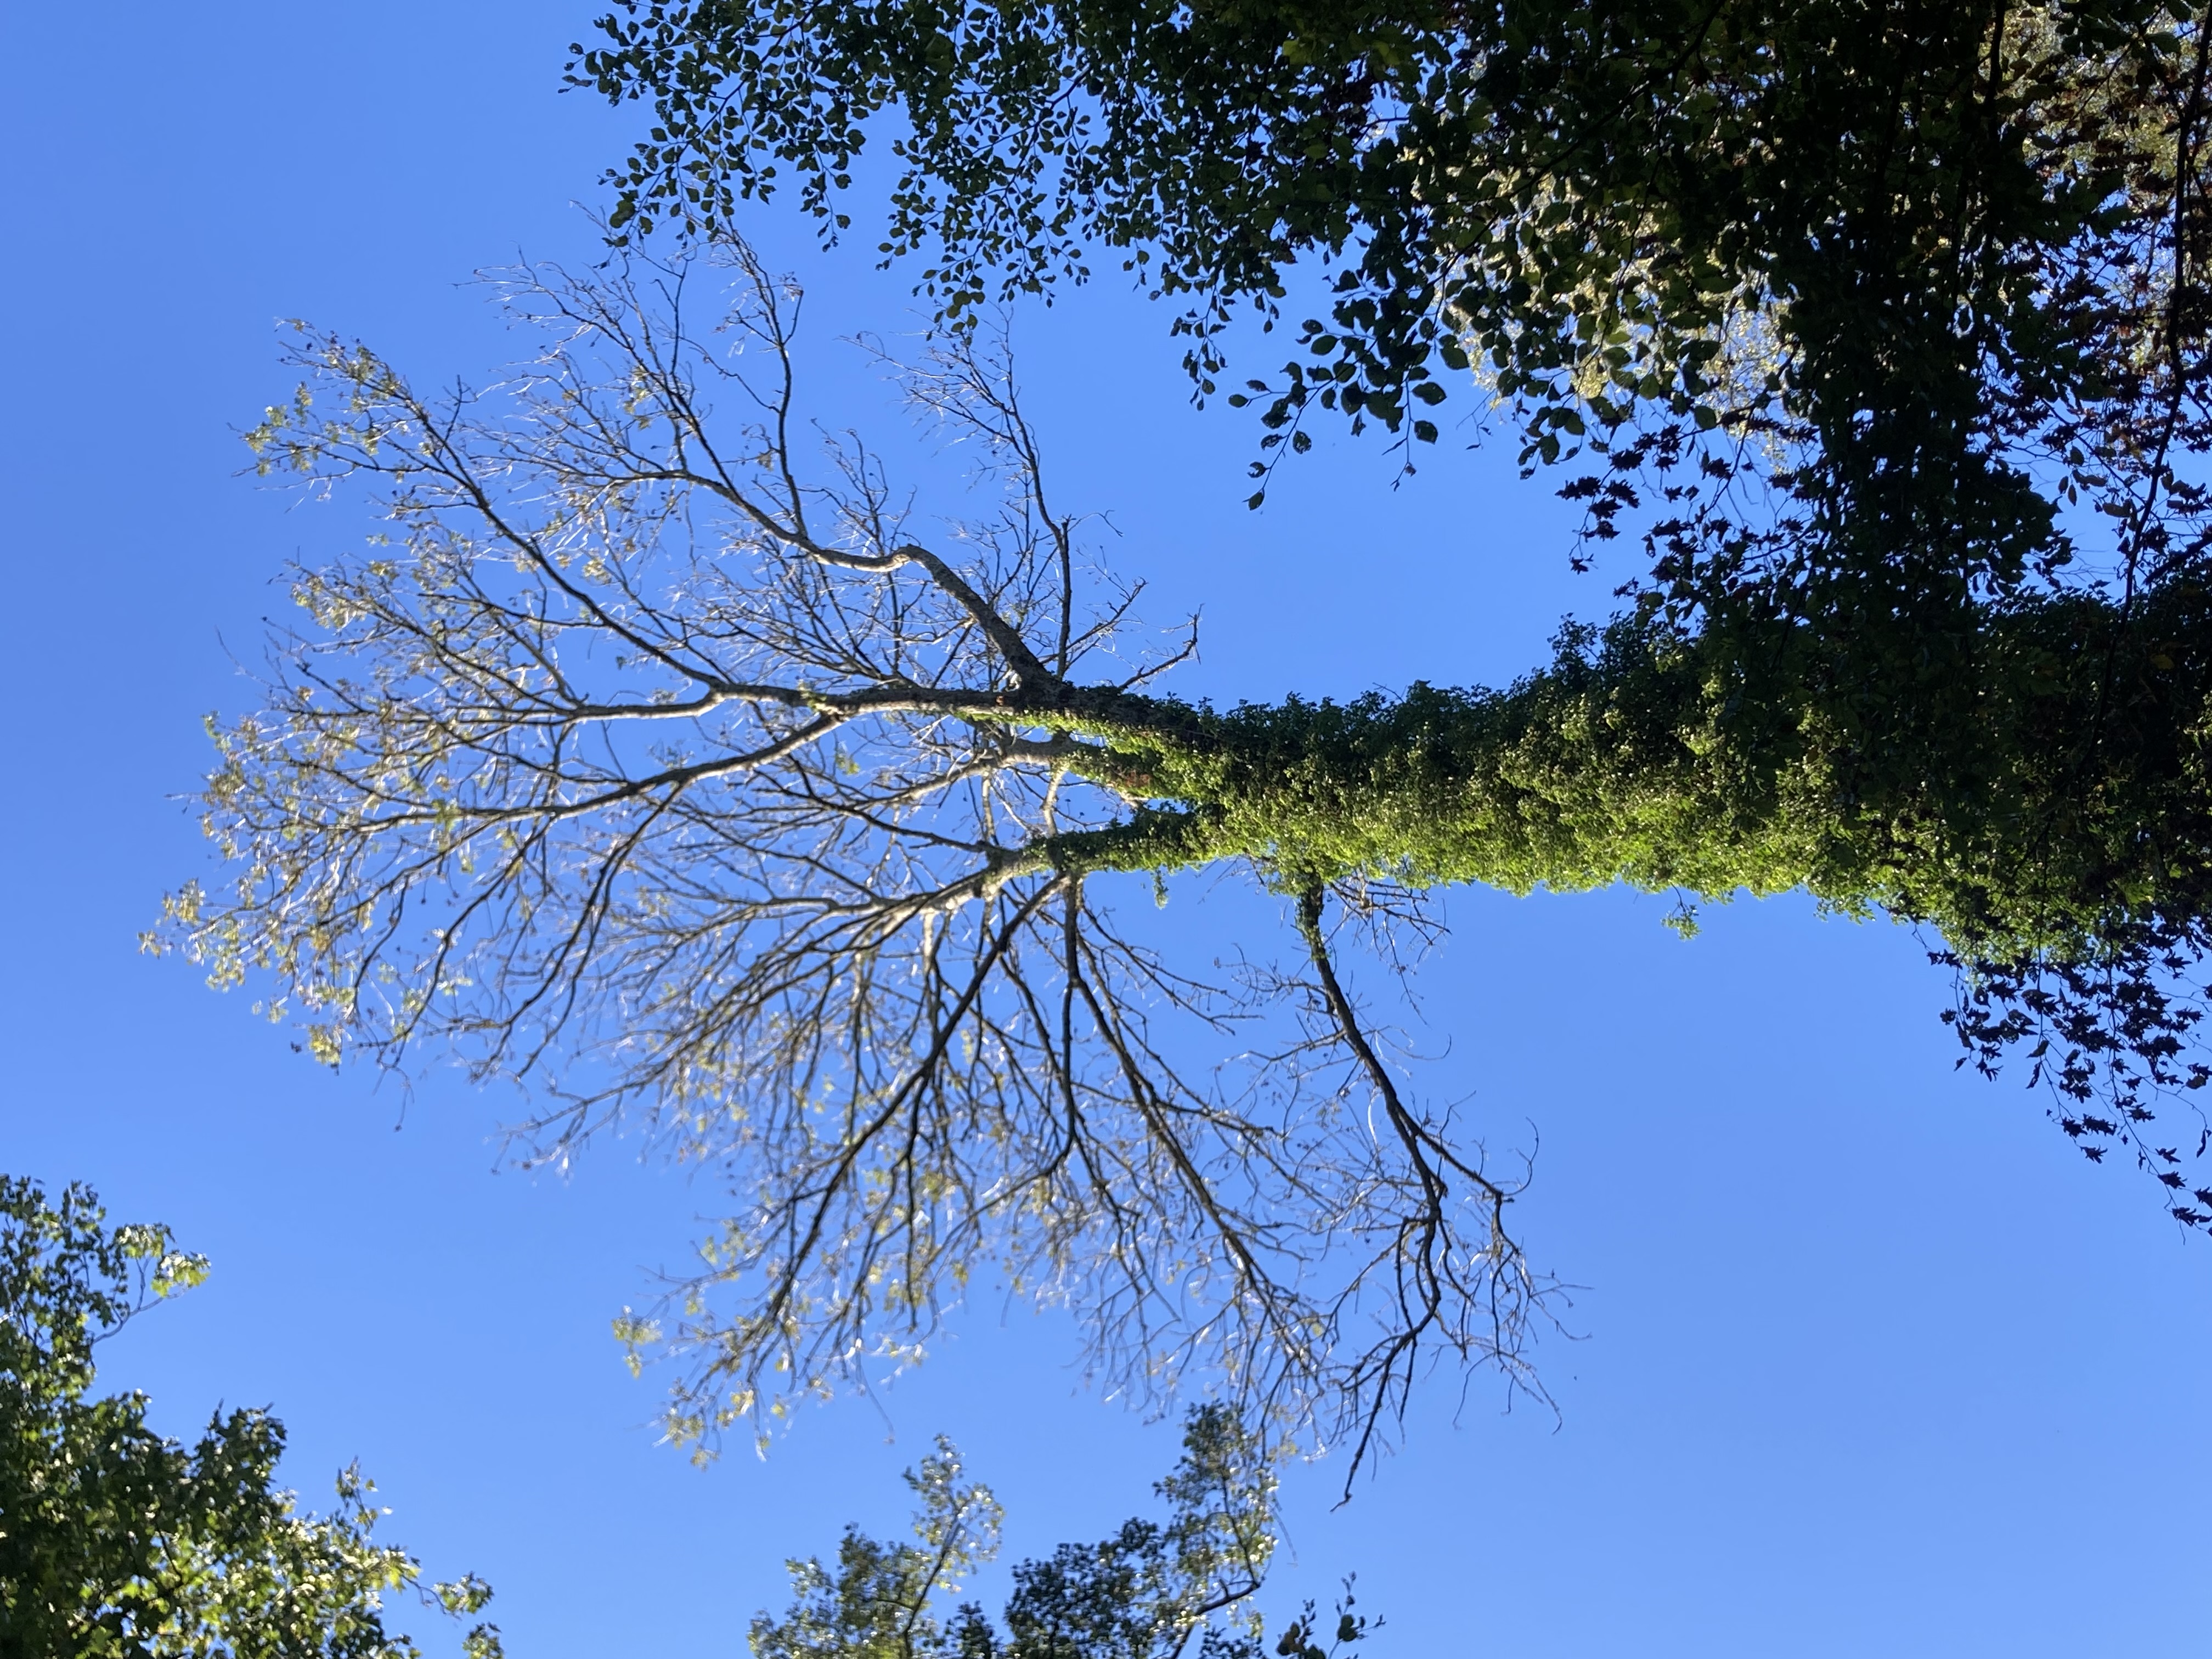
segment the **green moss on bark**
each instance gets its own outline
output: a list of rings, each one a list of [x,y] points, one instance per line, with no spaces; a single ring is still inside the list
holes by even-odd
[[[2203,908],[2212,847],[2203,750],[2212,634],[2205,595],[2192,586],[2159,593],[2130,617],[2094,598],[2025,603],[1964,617],[1967,625],[1862,651],[1785,623],[1682,635],[1648,611],[1561,637],[1553,664],[1503,691],[1414,686],[1401,696],[1212,709],[1160,702],[1156,727],[1121,721],[1090,771],[1147,802],[1116,829],[1060,838],[1050,852],[1061,868],[1171,870],[1234,856],[1256,860],[1290,889],[1361,873],[1423,886],[1474,882],[1521,893],[1626,884],[1716,897],[1802,889],[1847,912],[1879,908],[1936,926],[1968,951],[2085,951],[2113,919]],[[1900,654],[1926,672],[1899,675]]]

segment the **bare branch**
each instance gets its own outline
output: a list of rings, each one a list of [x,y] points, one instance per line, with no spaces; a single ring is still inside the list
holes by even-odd
[[[963,337],[906,374],[918,408],[981,447],[987,508],[935,536],[913,520],[879,456],[848,434],[805,454],[792,354],[799,292],[731,244],[706,255],[732,277],[732,304],[703,332],[688,320],[698,267],[640,261],[588,283],[545,267],[501,274],[498,291],[543,346],[495,390],[426,398],[368,349],[300,330],[293,356],[309,383],[251,435],[264,469],[321,488],[362,477],[380,490],[385,532],[367,556],[294,573],[302,626],[273,640],[264,710],[219,732],[205,823],[235,875],[221,897],[190,888],[172,901],[172,934],[225,986],[264,974],[326,1060],[352,1051],[391,1066],[441,1050],[538,1091],[526,1155],[562,1160],[603,1126],[628,1120],[719,1172],[739,1199],[664,1311],[623,1328],[683,1360],[670,1425],[697,1442],[914,1361],[979,1276],[1078,1312],[1101,1383],[1150,1400],[1187,1385],[1218,1389],[1254,1419],[1365,1452],[1429,1351],[1518,1367],[1525,1310],[1545,1293],[1501,1227],[1508,1197],[1399,1097],[1321,945],[1317,899],[1300,911],[1318,982],[1243,968],[1213,980],[1182,975],[1101,904],[1114,874],[1216,858],[1206,810],[1157,798],[1153,753],[1204,758],[1206,714],[1134,690],[1191,649],[1146,650],[1132,624],[1133,597],[1079,557],[1076,519],[1046,502],[1042,456],[999,347]]]

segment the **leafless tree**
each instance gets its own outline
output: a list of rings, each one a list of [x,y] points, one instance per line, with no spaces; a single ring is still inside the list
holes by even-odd
[[[1244,862],[1289,908],[1300,965],[1184,975],[1110,913],[1103,890],[1205,860],[1128,757],[1130,738],[1191,732],[1204,712],[1146,690],[1193,642],[1144,647],[1127,588],[1091,567],[1056,501],[998,337],[944,339],[902,378],[912,401],[981,463],[993,508],[931,541],[871,448],[802,419],[792,367],[799,291],[727,241],[683,262],[636,262],[588,281],[543,267],[496,275],[497,292],[544,349],[500,386],[426,398],[368,349],[298,327],[292,350],[308,382],[249,436],[264,471],[321,488],[367,478],[387,526],[370,556],[294,573],[307,622],[274,639],[264,711],[219,732],[205,817],[236,882],[173,896],[167,933],[227,986],[264,972],[322,1060],[356,1051],[398,1066],[428,1048],[534,1089],[528,1150],[555,1160],[620,1116],[725,1173],[740,1203],[659,1318],[628,1321],[629,1340],[683,1357],[670,1425],[702,1443],[913,1361],[952,1307],[987,1281],[1076,1312],[1097,1379],[1148,1400],[1202,1385],[1280,1431],[1347,1445],[1356,1469],[1432,1359],[1495,1364],[1529,1387],[1522,1346],[1549,1292],[1504,1226],[1513,1191],[1413,1099],[1338,970],[1331,944],[1346,920],[1383,926],[1407,902],[1382,887],[1297,885],[1261,856]],[[700,289],[714,290],[711,328],[690,320]]]

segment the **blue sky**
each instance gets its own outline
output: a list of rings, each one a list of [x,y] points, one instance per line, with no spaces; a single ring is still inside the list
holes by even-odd
[[[896,1473],[948,1431],[1008,1504],[1010,1556],[1109,1530],[1174,1458],[1174,1433],[1083,1391],[1060,1322],[981,1305],[881,1407],[850,1401],[808,1414],[765,1463],[738,1455],[702,1473],[653,1441],[658,1383],[629,1379],[606,1328],[719,1200],[632,1141],[603,1144],[565,1179],[500,1170],[494,1134],[520,1103],[434,1073],[413,1090],[314,1069],[246,1006],[133,950],[165,890],[207,866],[183,792],[204,765],[203,713],[236,707],[281,561],[348,544],[367,522],[346,505],[301,507],[239,480],[235,431],[285,392],[271,324],[301,315],[371,339],[425,380],[495,367],[504,343],[463,278],[518,252],[588,261],[596,172],[620,152],[627,119],[555,87],[586,9],[508,3],[160,7],[130,1],[15,14],[5,342],[7,808],[0,1169],[97,1184],[119,1218],[165,1219],[216,1262],[212,1282],[113,1345],[107,1380],[152,1390],[157,1422],[185,1433],[216,1403],[272,1403],[294,1431],[288,1475],[312,1497],[357,1455],[432,1568],[483,1572],[517,1659],[740,1654],[751,1612],[781,1601],[781,1560],[902,1516]],[[1356,1572],[1384,1656],[2054,1655],[2202,1651],[2211,1601],[2212,1248],[2179,1239],[2138,1178],[2086,1166],[2019,1086],[1956,1075],[1923,944],[1902,928],[1820,921],[1801,899],[1734,905],[1686,945],[1659,925],[1666,901],[1623,893],[1528,900],[1454,894],[1452,940],[1424,979],[1437,1093],[1462,1092],[1495,1144],[1541,1146],[1522,1225],[1534,1255],[1578,1290],[1565,1338],[1539,1351],[1559,1417],[1439,1377],[1413,1410],[1406,1447],[1338,1510],[1334,1466],[1292,1470],[1279,1609]],[[1205,656],[1180,686],[1225,699],[1504,679],[1535,662],[1563,611],[1602,614],[1607,583],[1568,574],[1562,513],[1494,453],[1447,451],[1398,487],[1379,448],[1328,439],[1247,514],[1243,417],[1188,410],[1165,317],[1110,285],[1018,322],[1028,380],[1070,496],[1113,514],[1115,567],[1150,580],[1156,617],[1203,608]],[[871,378],[832,337],[911,325],[904,285],[770,212],[757,234],[808,280],[824,404],[884,422]],[[1170,909],[1195,929],[1264,925],[1264,908],[1189,892]]]

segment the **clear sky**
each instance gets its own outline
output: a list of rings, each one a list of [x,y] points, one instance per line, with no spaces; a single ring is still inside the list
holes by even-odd
[[[201,714],[247,698],[226,652],[250,660],[283,559],[345,545],[367,526],[353,506],[297,507],[239,479],[236,430],[285,393],[271,324],[299,315],[364,336],[425,380],[495,368],[504,343],[465,276],[513,256],[593,258],[586,204],[629,119],[555,88],[586,9],[508,3],[161,6],[124,0],[11,13],[5,290],[4,869],[0,1170],[97,1184],[119,1219],[165,1219],[216,1264],[211,1282],[114,1344],[106,1380],[151,1389],[159,1425],[185,1434],[217,1403],[272,1403],[294,1433],[287,1476],[313,1498],[357,1455],[434,1571],[484,1573],[516,1659],[739,1655],[752,1611],[781,1602],[781,1560],[903,1515],[897,1472],[948,1431],[1008,1504],[1010,1556],[1110,1530],[1174,1458],[1174,1432],[1082,1390],[1060,1321],[976,1306],[923,1370],[884,1399],[811,1412],[765,1463],[738,1454],[702,1473],[653,1438],[658,1382],[629,1379],[606,1328],[720,1200],[630,1141],[601,1145],[565,1179],[499,1170],[495,1133],[520,1103],[434,1073],[410,1095],[357,1071],[332,1078],[185,965],[134,954],[164,890],[208,866],[182,793],[204,764]],[[1438,1378],[1414,1409],[1406,1446],[1338,1510],[1334,1465],[1291,1471],[1279,1611],[1356,1571],[1382,1656],[2082,1656],[2204,1653],[2212,1626],[2212,1245],[2184,1242],[2130,1171],[2087,1167],[2019,1085],[1956,1074],[1923,943],[1900,927],[1820,921],[1800,899],[1735,905],[1686,944],[1660,926],[1666,901],[1621,893],[1528,901],[1455,894],[1453,939],[1424,978],[1435,1094],[1471,1093],[1470,1117],[1498,1146],[1541,1146],[1521,1227],[1538,1261],[1579,1286],[1565,1338],[1538,1352],[1560,1411],[1502,1410],[1494,1383]],[[1331,439],[1247,514],[1245,417],[1189,410],[1165,318],[1111,285],[1018,324],[1030,383],[1070,497],[1115,514],[1114,564],[1151,582],[1154,616],[1204,609],[1205,658],[1178,686],[1224,699],[1505,679],[1536,662],[1562,611],[1602,615],[1609,582],[1568,574],[1562,511],[1496,454],[1445,451],[1398,488],[1380,448]],[[884,423],[878,393],[835,335],[910,326],[904,284],[851,254],[823,257],[780,211],[757,234],[808,280],[823,406]],[[1195,930],[1269,927],[1264,908],[1184,891],[1170,910]]]

